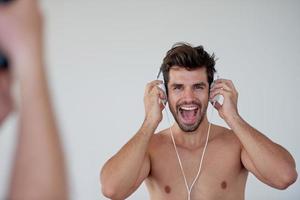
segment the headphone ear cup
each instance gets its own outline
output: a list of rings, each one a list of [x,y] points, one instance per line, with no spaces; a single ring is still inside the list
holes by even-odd
[[[166,88],[164,83],[160,84],[157,86],[162,90],[163,90],[165,97],[165,99],[162,99],[163,103],[166,104],[167,102],[167,97]]]
[[[215,102],[221,103],[219,104],[222,104],[224,99],[222,95],[216,95],[212,100],[211,102],[214,106]],[[218,73],[216,72],[215,71],[216,77],[216,78],[212,83],[210,87],[210,90],[214,85],[216,80],[220,79],[220,77]]]
[[[164,82],[162,85],[162,89],[164,92],[165,96],[167,96],[166,88]]]

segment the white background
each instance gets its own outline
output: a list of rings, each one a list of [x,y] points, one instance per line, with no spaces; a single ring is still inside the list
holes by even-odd
[[[299,165],[300,158],[299,131],[299,105],[300,93],[298,87],[300,83],[299,69],[300,65],[300,1],[253,1],[249,2],[235,1],[138,1],[56,0],[43,0],[42,4],[45,11],[45,23],[48,75],[59,122],[68,165],[72,200],[106,199],[100,194],[99,172],[104,162],[118,150],[138,129],[144,118],[143,101],[144,85],[154,79],[165,53],[175,42],[184,41],[196,45],[203,45],[210,53],[214,52],[219,59],[216,66],[222,77],[233,80],[239,92],[239,112],[248,122],[271,138],[285,147],[291,152]],[[14,115],[1,127],[0,140],[0,199],[4,198],[14,145],[16,119]],[[285,191],[281,191],[265,186],[250,174],[246,190],[246,199],[282,199],[295,200],[300,198],[300,180]],[[147,191],[143,185],[129,199],[148,199]],[[225,125],[215,113],[213,122]],[[168,126],[165,119],[159,128]]]

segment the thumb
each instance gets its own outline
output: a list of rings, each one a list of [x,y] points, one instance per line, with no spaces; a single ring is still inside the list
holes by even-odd
[[[223,106],[217,101],[213,101],[215,102],[211,102],[214,108],[218,110],[219,112],[219,109]]]

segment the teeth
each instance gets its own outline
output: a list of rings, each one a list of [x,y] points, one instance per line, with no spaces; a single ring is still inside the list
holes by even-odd
[[[197,106],[181,106],[180,108],[184,110],[194,110],[198,108]]]

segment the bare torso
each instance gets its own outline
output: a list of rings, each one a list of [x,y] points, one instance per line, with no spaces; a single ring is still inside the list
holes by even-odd
[[[241,146],[236,136],[229,130],[220,126],[212,125],[211,133],[207,148],[203,162],[201,173],[191,193],[191,200],[217,200],[221,199],[224,200],[228,199],[243,200],[246,181],[248,175],[247,171],[243,166],[241,160]],[[187,199],[187,193],[184,181],[168,129],[154,135],[149,146],[149,151],[151,163],[151,168],[149,176],[146,180],[146,184],[152,200],[183,200]],[[200,160],[203,149],[203,145],[196,149],[188,149],[178,145],[178,151],[181,158],[189,187],[197,173]]]

